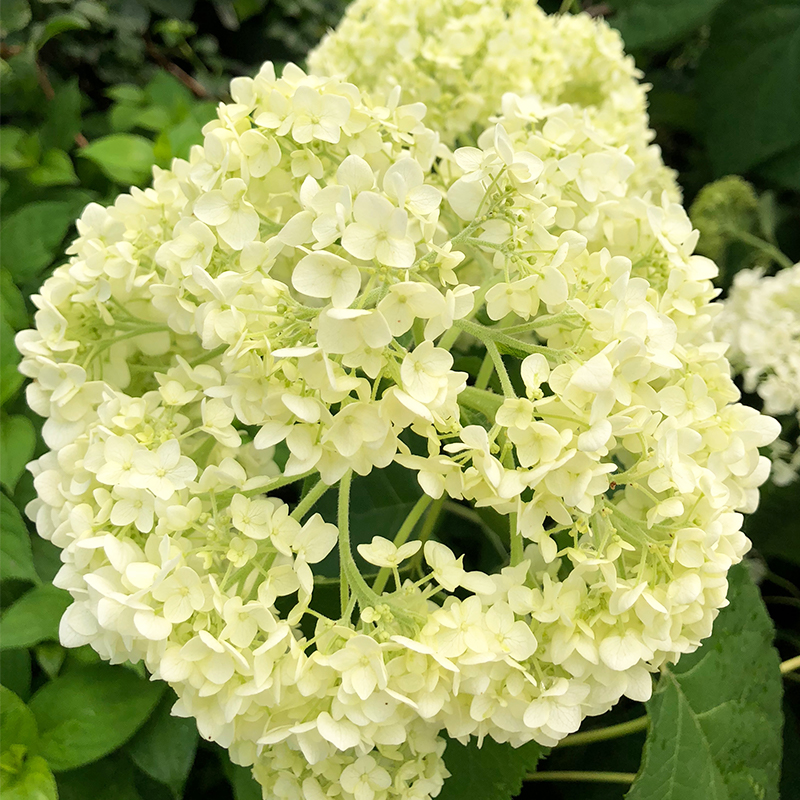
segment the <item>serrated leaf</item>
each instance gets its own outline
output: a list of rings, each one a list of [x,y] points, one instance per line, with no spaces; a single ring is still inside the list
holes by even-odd
[[[73,221],[74,215],[72,204],[66,201],[56,201],[48,200],[29,203],[8,216],[4,221],[0,233],[0,264],[10,271],[18,283],[38,276],[41,271],[50,264]]]
[[[152,166],[155,162],[152,142],[144,137],[127,133],[116,133],[95,140],[81,150],[80,155],[96,163],[107,176],[114,181],[123,185],[139,184],[149,178]]]
[[[39,750],[55,772],[73,769],[98,760],[124,744],[144,723],[156,705],[166,685],[140,678],[127,668],[99,664],[68,672],[44,685],[31,699],[29,706],[36,718],[40,734]]]
[[[800,0],[736,0],[722,5],[712,20],[710,43],[701,60],[698,75],[698,94],[702,102],[700,118],[704,121],[706,142],[711,163],[717,175],[744,172],[800,143],[800,59],[797,54],[800,47]]]
[[[195,758],[199,736],[195,719],[172,716],[170,712],[176,700],[175,695],[170,691],[162,699],[155,711],[129,744],[127,749],[134,763],[146,774],[169,787],[176,798],[182,796],[183,788]]]
[[[517,749],[508,744],[498,744],[487,737],[479,748],[473,739],[467,747],[449,739],[444,755],[445,763],[451,775],[445,782],[438,800],[510,800],[520,792],[525,775],[535,770],[537,762],[543,754],[542,748],[533,741]]]
[[[772,645],[773,629],[758,590],[743,564],[730,570],[729,606],[716,619],[713,636],[695,653],[682,657],[678,664],[665,667],[648,708],[650,725],[639,773],[625,800],[778,800],[782,742],[781,681],[778,656]]]
[[[10,579],[29,581],[35,583],[39,583],[39,578],[35,569],[30,536],[26,525],[21,515],[12,501],[3,493],[0,497],[0,581]]]
[[[61,617],[73,600],[67,592],[50,584],[42,584],[31,589],[4,611],[0,619],[0,649],[12,649],[24,647],[31,647],[43,641],[58,641],[58,630]]]
[[[34,425],[30,419],[21,415],[3,417],[0,421],[0,448],[2,455],[0,462],[0,481],[9,491],[13,492],[27,464],[33,457],[36,441],[36,435]]]
[[[609,21],[620,31],[627,49],[645,48],[650,49],[668,45],[689,34],[706,21],[723,0],[616,0],[612,4],[616,12]]]

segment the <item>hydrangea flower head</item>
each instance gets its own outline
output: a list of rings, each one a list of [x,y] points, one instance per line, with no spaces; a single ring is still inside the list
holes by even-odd
[[[38,497],[28,508],[41,534],[63,550],[56,583],[74,597],[60,625],[64,645],[90,645],[110,662],[139,661],[179,694],[174,713],[195,718],[203,736],[229,748],[236,762],[252,766],[266,797],[425,798],[437,796],[446,774],[443,737],[552,745],[624,696],[649,698],[653,671],[699,646],[725,601],[727,570],[747,552],[741,512],[753,509],[770,464],[757,451],[777,435],[776,423],[741,405],[713,327],[714,263],[691,253],[697,238],[682,208],[665,192],[657,204],[630,186],[638,167],[625,146],[612,145],[579,105],[505,94],[496,119],[467,147],[450,151],[424,123],[425,106],[395,89],[379,101],[339,78],[311,77],[289,64],[279,78],[268,63],[253,80],[241,78],[189,157],[155,173],[152,187],[85,210],[67,263],[57,269],[36,298],[36,329],[18,334],[30,405],[44,417],[48,453],[31,465]],[[394,463],[415,471],[423,493],[415,514],[436,514],[445,497],[465,514],[487,506],[509,521],[509,563],[495,575],[465,568],[463,557],[432,537],[422,545],[411,519],[392,543],[383,529],[359,552],[382,570],[369,585],[350,552],[348,508],[351,479]],[[340,610],[318,609],[319,563],[337,548],[342,570]],[[338,525],[312,512],[315,499],[339,482]],[[292,509],[274,490],[307,477],[311,488]],[[478,352],[484,365],[471,375],[457,368],[454,354]],[[279,469],[272,456],[278,444],[288,457]]]

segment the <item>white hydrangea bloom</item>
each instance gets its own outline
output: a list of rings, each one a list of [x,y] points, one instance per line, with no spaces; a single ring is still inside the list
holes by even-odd
[[[765,412],[774,415],[795,415],[800,423],[800,263],[784,269],[773,276],[767,276],[759,269],[742,270],[738,272],[717,324],[717,333],[720,339],[729,343],[728,355],[735,370],[743,375],[745,391],[755,392],[763,399]],[[800,470],[800,440],[793,446],[782,439],[773,444],[773,480],[779,485],[787,485],[795,480]]]
[[[712,338],[715,265],[691,253],[697,238],[681,207],[665,192],[658,205],[629,185],[638,165],[570,104],[529,104],[507,94],[499,116],[466,152],[451,153],[423,123],[424,105],[372,100],[352,84],[287,67],[279,78],[268,63],[255,78],[234,80],[230,103],[204,129],[204,144],[107,209],[91,204],[80,219],[68,262],[55,270],[36,297],[36,329],[18,334],[30,406],[44,417],[48,452],[30,466],[38,496],[27,508],[40,533],[64,551],[56,583],[75,599],[60,623],[65,646],[91,645],[105,660],[141,662],[178,692],[175,714],[194,717],[203,736],[229,748],[237,763],[252,765],[266,797],[425,798],[437,796],[445,777],[443,737],[552,745],[625,695],[641,701],[650,696],[652,671],[699,646],[725,602],[727,570],[748,551],[740,513],[753,510],[770,465],[757,451],[776,437],[777,423],[740,404],[721,345]],[[490,507],[511,521],[510,563],[495,575],[464,569],[462,558],[440,542],[374,540],[361,554],[382,568],[372,588],[356,570],[347,533],[309,512],[322,489],[341,480],[344,499],[352,472],[365,476],[394,462],[416,471],[424,493],[469,507]],[[340,561],[352,593],[330,618],[314,607],[318,565],[338,544]],[[279,487],[316,474],[322,480],[293,509],[271,493]],[[487,355],[473,386],[450,352],[470,345]],[[271,457],[279,442],[289,451],[282,472]],[[383,569],[395,575],[395,590],[386,590]],[[486,388],[493,369],[502,393]]]
[[[425,123],[440,133],[447,145],[470,142],[500,110],[500,100],[507,91],[520,95],[522,108],[567,103],[587,113],[599,137],[613,146],[624,146],[638,168],[630,189],[668,191],[675,198],[679,193],[672,171],[665,167],[648,125],[646,90],[632,58],[624,54],[621,36],[601,18],[593,19],[587,14],[548,15],[532,0],[354,0],[340,22],[307,57],[311,72],[322,75],[340,75],[363,89],[389,98],[398,87],[429,108]],[[526,153],[526,165],[536,162]]]

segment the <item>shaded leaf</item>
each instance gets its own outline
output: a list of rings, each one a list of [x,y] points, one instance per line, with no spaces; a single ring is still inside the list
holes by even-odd
[[[38,738],[38,733],[35,717],[22,700],[13,692],[3,686],[0,690],[0,752],[4,752],[14,745],[22,746],[29,750],[34,746]]]
[[[17,331],[28,327],[29,323],[28,315],[23,296],[14,283],[12,276],[7,270],[3,269],[0,273],[0,315],[12,330]],[[14,345],[10,339],[9,343]],[[5,335],[9,335],[6,330]]]
[[[781,678],[777,653],[772,646],[773,628],[759,593],[743,564],[730,570],[729,606],[721,612],[715,624],[713,636],[695,653],[682,657],[678,664],[664,667],[654,695],[648,704],[650,726],[640,771],[626,799],[637,800],[777,800],[782,748]]]
[[[5,37],[9,34],[22,30],[31,20],[31,10],[28,0],[4,0],[0,5],[0,37]]]
[[[130,742],[127,749],[134,763],[146,774],[169,787],[176,797],[180,797],[185,783],[195,757],[199,736],[195,719],[171,716],[171,709],[177,698],[171,691],[164,695],[155,711],[142,728]]]
[[[668,45],[689,34],[705,22],[724,0],[615,0],[612,4],[617,12],[609,20],[621,33],[627,49],[652,48]]]
[[[9,689],[25,700],[30,697],[31,682],[32,674],[30,652],[26,649],[0,651],[0,680],[3,686]]]
[[[722,5],[712,21],[710,43],[701,60],[698,76],[698,89],[702,104],[700,118],[705,122],[705,138],[711,163],[717,175],[745,171],[799,143],[800,135],[800,0],[736,0]]]
[[[40,751],[55,772],[73,769],[98,760],[126,742],[144,723],[157,703],[164,689],[164,685],[140,678],[128,669],[99,664],[66,673],[46,684],[31,698],[30,707],[36,717],[40,732]]]
[[[59,773],[57,777],[59,800],[141,800],[141,797],[134,787],[135,771],[131,762],[120,753],[116,753],[89,765],[80,768]]]
[[[467,747],[449,739],[444,755],[445,763],[451,775],[445,782],[438,800],[509,800],[520,792],[524,776],[535,770],[537,762],[544,752],[535,741],[514,749],[510,744],[499,744],[487,737],[479,748],[473,739]]]
[[[67,592],[50,584],[42,584],[29,590],[0,616],[0,649],[11,649],[23,647],[30,647],[46,640],[58,641],[58,629],[61,616],[73,600]]]

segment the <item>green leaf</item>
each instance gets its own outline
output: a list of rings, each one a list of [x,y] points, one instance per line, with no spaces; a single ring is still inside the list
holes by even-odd
[[[62,33],[73,30],[85,30],[91,27],[90,23],[83,14],[70,12],[66,12],[49,16],[40,34],[36,37],[35,46],[39,49],[43,47],[49,40]]]
[[[228,761],[223,766],[229,782],[233,791],[234,800],[262,800],[262,794],[260,786],[253,776],[251,769],[235,765]]]
[[[64,663],[66,656],[66,649],[54,641],[44,641],[37,645],[34,649],[36,660],[39,665],[48,677],[52,679],[56,677]]]
[[[46,120],[39,133],[42,148],[46,150],[54,148],[69,152],[75,145],[75,136],[81,131],[81,103],[82,99],[77,77],[58,86],[55,95],[48,103],[46,109]]]
[[[68,154],[62,150],[52,149],[44,154],[40,164],[28,174],[28,178],[33,184],[41,186],[66,185],[73,185],[79,183],[73,167],[72,162]]]
[[[752,541],[756,549],[764,556],[776,556],[800,565],[800,537],[796,532],[797,521],[800,517],[800,492],[796,483],[783,487],[777,487],[770,481],[761,487],[759,503],[757,510],[745,518],[744,531]]]
[[[758,591],[743,564],[730,570],[729,606],[716,619],[713,636],[696,652],[682,657],[677,665],[665,666],[653,697],[648,704],[650,727],[639,773],[625,800],[777,800],[782,746],[781,678],[777,653],[772,646],[773,628]]]
[[[3,800],[57,800],[58,794],[55,778],[45,759],[39,756],[34,755],[25,757],[19,756],[16,764],[11,765],[4,761],[2,775],[0,782]]]
[[[32,674],[30,652],[26,649],[12,650],[0,651],[0,678],[3,686],[9,689],[19,696],[25,699],[29,698],[30,694]]]
[[[155,162],[152,142],[142,136],[125,133],[116,133],[97,139],[81,150],[80,155],[96,163],[105,174],[114,181],[124,185],[143,183],[150,175],[151,168]]]
[[[55,772],[73,769],[98,760],[121,746],[142,726],[156,705],[164,689],[164,684],[148,681],[137,676],[129,669],[99,664],[66,673],[46,684],[34,695],[29,704],[37,720],[40,733],[40,751]]]
[[[800,142],[793,147],[759,166],[758,171],[760,175],[782,187],[800,191]]]
[[[21,699],[13,692],[3,686],[0,690],[0,753],[4,753],[14,745],[22,746],[28,749],[34,747],[38,738],[37,724],[34,715]]]
[[[56,800],[57,796],[55,780],[45,760],[34,753],[38,744],[38,736],[36,720],[30,710],[16,694],[4,687],[0,687],[0,789],[4,800]]]
[[[14,504],[3,492],[0,498],[0,581],[11,579],[27,581],[38,583],[39,579],[35,569],[30,536],[26,525],[21,515]]]
[[[119,84],[109,87],[106,91],[106,95],[117,102],[136,105],[144,103],[146,98],[144,90],[132,84]]]
[[[169,787],[176,797],[182,797],[183,788],[195,758],[199,736],[195,719],[172,716],[170,712],[176,698],[173,692],[165,694],[155,711],[147,722],[126,747],[134,763],[146,774]]]
[[[710,43],[701,60],[698,75],[698,91],[702,104],[699,118],[705,123],[705,138],[711,164],[718,176],[733,172],[741,173],[800,143],[800,0],[738,0],[723,4],[712,20]]]
[[[15,332],[29,327],[29,318],[23,295],[16,286],[11,275],[7,270],[3,269],[0,273],[0,319],[4,320]]]
[[[26,27],[31,20],[31,10],[28,0],[4,0],[0,5],[0,38],[4,38],[9,34],[19,31]]]
[[[35,135],[29,135],[22,129],[10,126],[1,126],[0,131],[0,167],[10,170],[20,169],[32,166],[36,164],[39,152],[39,142]]]
[[[21,359],[20,355],[14,343],[14,331],[4,317],[0,321],[0,405],[5,405],[6,401],[13,397],[26,378],[19,372],[17,367]]]
[[[59,773],[57,779],[59,800],[142,800],[135,788],[135,770],[130,761],[121,753],[116,753],[89,765],[77,769]]]
[[[4,486],[13,492],[27,464],[33,457],[36,442],[36,435],[34,425],[28,417],[21,415],[3,417],[0,421],[0,450],[2,450],[2,460],[0,460],[0,480]]]
[[[0,649],[9,649],[32,646],[44,641],[58,641],[58,630],[61,617],[73,600],[67,592],[50,584],[42,584],[31,589],[12,605],[4,611],[0,619]]]
[[[520,793],[524,776],[535,770],[537,762],[544,752],[534,741],[516,749],[507,744],[499,744],[487,737],[479,748],[473,739],[467,747],[449,739],[444,755],[445,764],[452,775],[446,781],[438,800],[509,800]]]
[[[667,46],[692,32],[706,21],[723,0],[616,0],[612,4],[616,11],[610,21],[620,31],[627,49],[652,48]]]
[[[49,200],[29,203],[8,216],[4,221],[0,234],[0,264],[11,272],[17,282],[21,282],[39,275],[41,271],[51,263],[74,218],[73,204],[66,201],[53,201]]]

